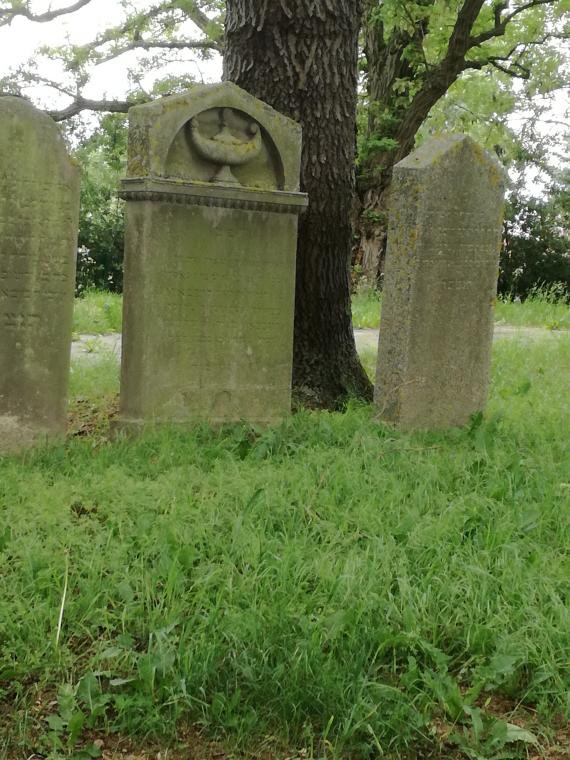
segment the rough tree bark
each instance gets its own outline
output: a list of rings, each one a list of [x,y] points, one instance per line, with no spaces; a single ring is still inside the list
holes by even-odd
[[[293,387],[303,402],[314,406],[336,408],[349,394],[371,399],[372,387],[358,359],[352,327],[350,303],[349,269],[352,235],[350,217],[354,194],[355,133],[358,41],[361,17],[361,0],[227,0],[224,76],[286,115],[300,122],[303,128],[301,188],[309,194],[310,208],[300,221],[297,264]]]

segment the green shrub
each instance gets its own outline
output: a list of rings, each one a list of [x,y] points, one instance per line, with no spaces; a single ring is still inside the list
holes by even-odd
[[[123,276],[124,221],[124,204],[117,196],[119,180],[125,173],[126,139],[126,124],[123,116],[107,116],[102,119],[99,127],[78,150],[76,156],[81,166],[82,176],[76,292],[80,294],[91,288],[116,292],[122,292]]]
[[[509,201],[505,226],[505,237],[500,262],[499,293],[505,297],[525,299],[536,293],[537,289],[546,290],[551,296],[555,295],[561,300],[570,300],[570,243],[566,220],[555,202],[532,199],[525,200],[515,196]]]

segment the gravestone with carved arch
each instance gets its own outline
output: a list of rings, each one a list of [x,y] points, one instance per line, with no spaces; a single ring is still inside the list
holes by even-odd
[[[301,135],[300,127],[231,83],[209,86],[195,86],[186,93],[130,109],[128,176],[122,183],[121,195],[127,202],[123,352],[119,428],[132,429],[151,423],[229,422],[242,420],[269,424],[290,412],[296,245],[298,217],[308,200],[299,190]]]

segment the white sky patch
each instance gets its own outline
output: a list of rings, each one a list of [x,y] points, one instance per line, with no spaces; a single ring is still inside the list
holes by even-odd
[[[86,44],[93,41],[96,36],[108,28],[120,24],[125,17],[125,13],[120,3],[115,0],[95,0],[80,10],[45,23],[32,22],[18,16],[10,26],[0,27],[0,75],[5,75],[12,69],[27,62],[41,46],[59,47],[69,43],[76,45]],[[138,61],[148,58],[149,54],[139,51],[134,51],[93,68],[90,80],[82,93],[85,97],[93,99],[123,99],[130,86],[129,69],[136,69]],[[198,81],[205,83],[219,81],[222,73],[221,57],[216,55],[210,60],[201,60],[190,51],[179,51],[179,62],[170,64],[166,68],[167,73],[175,75],[190,74]],[[40,106],[53,109],[63,107],[70,101],[50,88],[35,87],[28,92]],[[41,75],[58,83],[64,79],[62,63],[56,61],[52,62],[42,59]],[[33,12],[40,13],[52,8],[65,7],[71,0],[63,0],[56,5],[46,2],[32,3]],[[133,0],[130,5],[134,10],[143,11],[155,4],[146,0]],[[193,38],[200,38],[200,31],[189,22],[184,30]],[[153,81],[160,76],[157,72],[145,76],[142,84],[150,88]]]

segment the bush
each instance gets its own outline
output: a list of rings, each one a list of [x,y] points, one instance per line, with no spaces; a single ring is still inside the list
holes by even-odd
[[[555,199],[543,200],[533,199],[527,200],[514,196],[509,202],[507,209],[507,218],[505,224],[505,236],[500,263],[499,292],[502,296],[524,300],[540,290],[562,299],[570,300],[570,241],[565,216]]]
[[[124,117],[110,116],[102,118],[99,129],[76,151],[82,170],[82,180],[76,289],[78,295],[91,288],[116,292],[122,292],[123,276],[124,221],[124,204],[117,196],[119,178],[125,174],[126,128]]]
[[[78,255],[77,260],[76,293],[78,295],[92,288],[114,292],[122,292],[123,278],[124,216],[121,200],[99,194],[95,201],[91,200],[87,208],[81,212]]]

